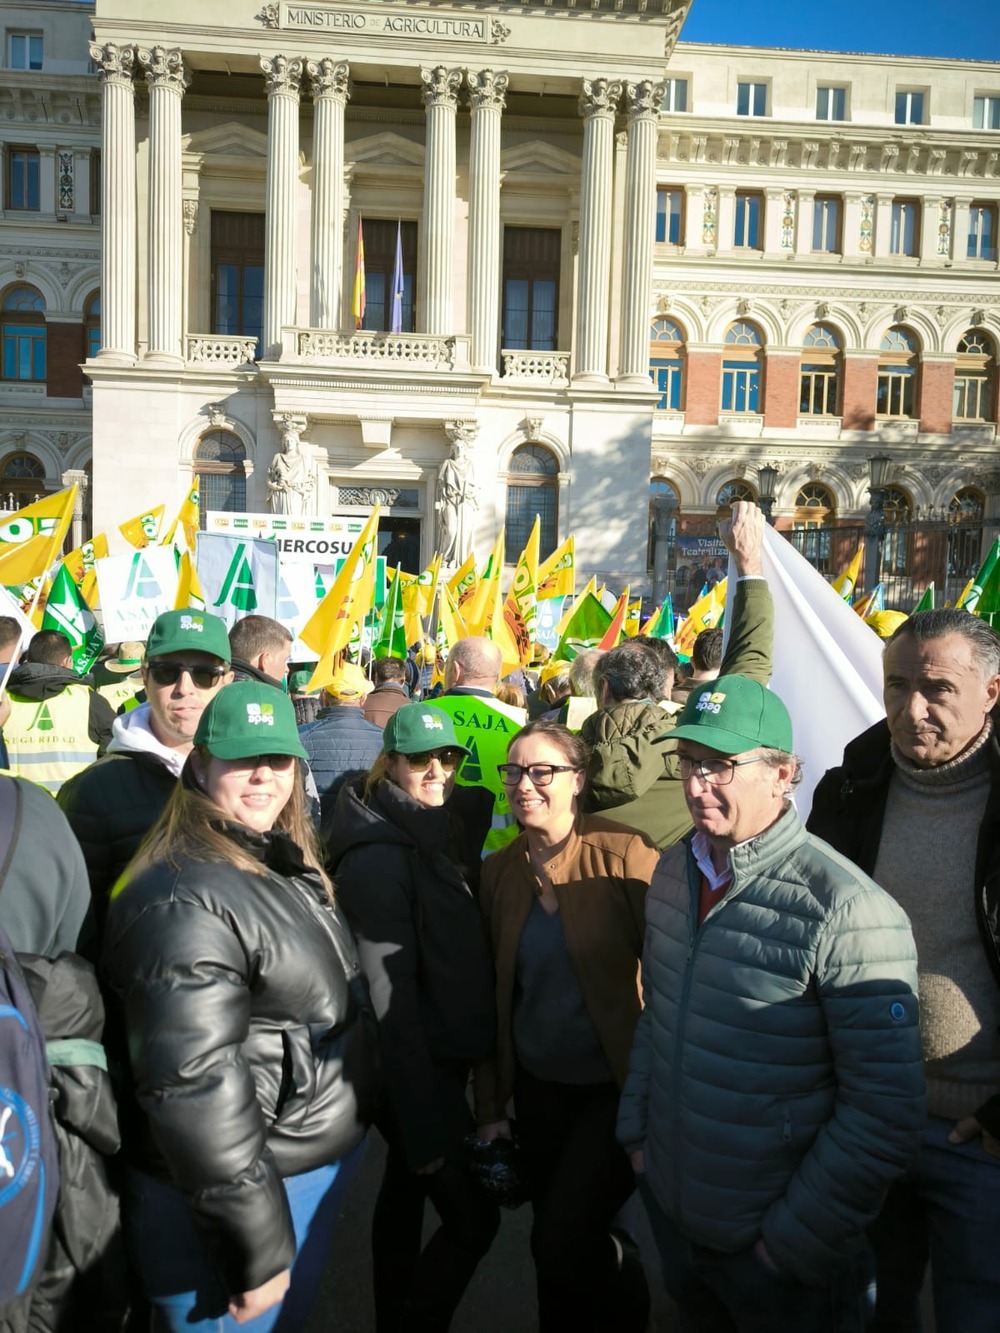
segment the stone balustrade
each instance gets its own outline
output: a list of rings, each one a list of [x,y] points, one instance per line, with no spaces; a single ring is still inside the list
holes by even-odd
[[[448,371],[460,369],[459,343],[463,341],[455,337],[413,334],[394,334],[377,331],[346,333],[295,329],[295,347],[298,358],[307,362],[381,368],[390,366],[409,371]]]
[[[568,383],[570,354],[566,352],[542,352],[526,350],[502,350],[501,355],[504,380],[508,382],[526,383],[534,385],[562,386]]]
[[[238,368],[254,363],[256,357],[257,341],[254,337],[232,337],[205,335],[187,336],[185,361],[189,367]]]

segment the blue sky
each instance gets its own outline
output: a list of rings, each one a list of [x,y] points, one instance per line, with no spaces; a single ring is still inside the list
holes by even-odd
[[[745,0],[694,0],[680,40],[821,50],[855,51],[880,54],[947,57],[1000,61],[1000,0],[982,0],[977,4],[961,4],[944,0],[910,0],[902,5],[873,0]]]

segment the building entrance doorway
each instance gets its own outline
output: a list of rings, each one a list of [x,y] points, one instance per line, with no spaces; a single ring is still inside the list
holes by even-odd
[[[414,575],[421,573],[421,520],[417,518],[403,518],[387,515],[379,518],[378,531],[378,554],[385,557],[387,574],[398,566],[405,572]]]

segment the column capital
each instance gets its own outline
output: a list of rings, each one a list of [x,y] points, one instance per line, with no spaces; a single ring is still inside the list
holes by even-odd
[[[457,108],[457,97],[462,78],[461,71],[457,69],[450,69],[444,66],[438,66],[431,69],[421,68],[422,98],[426,107],[442,106],[452,109]]]
[[[138,61],[146,70],[145,78],[150,87],[166,88],[180,95],[184,92],[187,82],[180,50],[170,50],[158,45],[151,48],[138,48],[136,54]]]
[[[490,68],[477,71],[467,70],[466,81],[469,97],[470,110],[474,112],[484,109],[504,110],[506,94],[510,78],[506,72],[496,72]]]
[[[340,61],[327,57],[317,61],[308,60],[304,66],[311,84],[312,96],[314,101],[321,97],[328,97],[345,105],[350,98],[349,67],[348,62]]]
[[[583,80],[581,94],[578,101],[579,115],[585,119],[600,115],[614,116],[622,94],[623,86],[621,81],[600,78],[592,80]]]
[[[116,83],[120,85],[131,85],[135,60],[135,49],[131,46],[120,46],[116,43],[110,42],[103,45],[92,42],[89,46],[89,57],[98,68],[99,77],[102,83]]]
[[[637,82],[627,81],[624,86],[629,122],[644,118],[657,119],[666,93],[666,83],[649,80],[644,80]]]
[[[285,94],[298,98],[303,68],[302,58],[295,57],[289,58],[280,53],[270,57],[260,57],[260,66],[265,78],[266,87],[268,96]]]

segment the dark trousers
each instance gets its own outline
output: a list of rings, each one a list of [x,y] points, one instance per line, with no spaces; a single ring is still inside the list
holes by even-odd
[[[390,1118],[378,1125],[388,1143],[387,1162],[374,1212],[372,1236],[374,1290],[378,1333],[444,1333],[481,1258],[487,1253],[499,1226],[499,1207],[481,1190],[466,1168],[462,1138],[475,1127],[465,1096],[467,1071],[439,1071],[450,1134],[443,1167],[430,1174],[418,1174],[408,1167],[396,1127]],[[425,1205],[429,1199],[441,1223],[426,1246],[421,1247]]]
[[[531,1247],[536,1267],[540,1333],[642,1333],[648,1320],[649,1295],[641,1265],[634,1253],[627,1253],[621,1266],[609,1231],[616,1215],[636,1188],[627,1156],[615,1140],[619,1092],[616,1084],[578,1085],[549,1083],[518,1069],[514,1099],[524,1172],[532,1194],[533,1220]]]

